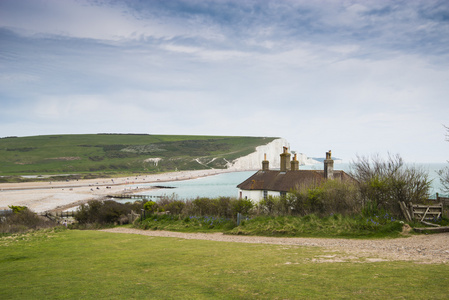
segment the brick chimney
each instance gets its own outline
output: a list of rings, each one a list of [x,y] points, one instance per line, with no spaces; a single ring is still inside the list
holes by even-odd
[[[334,161],[332,159],[331,154],[331,150],[328,151],[330,152],[326,152],[326,158],[324,161],[324,178],[326,179],[330,179],[330,180],[334,179],[333,174],[333,165]]]
[[[284,146],[283,148],[283,152],[284,153],[280,154],[280,170],[281,172],[285,172],[289,170],[290,168],[290,163],[289,165],[291,154],[287,152],[288,150],[288,148]]]
[[[295,153],[292,161],[291,162],[291,169],[292,171],[296,171],[299,170],[299,161],[297,159],[297,154]]]
[[[264,160],[262,162],[262,171],[268,171],[269,169],[269,161],[267,160],[266,153],[264,155]]]

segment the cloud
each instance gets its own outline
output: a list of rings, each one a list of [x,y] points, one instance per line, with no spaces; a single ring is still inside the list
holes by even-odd
[[[413,160],[432,152],[435,160],[445,161],[447,149],[441,124],[447,125],[449,42],[448,4],[444,1],[213,1],[108,1],[0,0],[0,136],[54,133],[131,132],[187,134],[282,136],[288,138],[295,149],[310,155],[319,155],[331,148],[348,160],[356,153],[363,154],[387,150],[406,153]]]

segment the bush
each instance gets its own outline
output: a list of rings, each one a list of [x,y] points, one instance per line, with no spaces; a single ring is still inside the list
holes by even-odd
[[[228,234],[245,235],[278,236],[322,237],[398,237],[402,229],[402,224],[389,216],[379,216],[371,218],[365,218],[359,215],[355,216],[344,216],[337,214],[321,217],[312,214],[301,217],[289,216],[259,216],[251,219],[227,232]]]
[[[196,211],[196,215],[200,216],[211,215],[217,215],[219,214],[218,203],[217,199],[203,198],[198,198],[192,201],[194,210]]]
[[[323,215],[327,215],[331,213],[338,214],[349,215],[360,212],[360,198],[357,186],[347,183],[343,183],[337,180],[329,180],[320,185],[309,187],[303,187],[297,190],[292,191],[285,197],[274,197],[270,196],[266,199],[262,200],[257,206],[259,215],[284,216],[290,215],[299,216],[303,216],[311,214]]]
[[[139,211],[143,206],[142,202],[127,203],[123,204],[112,200],[104,201],[91,200],[86,204],[81,205],[75,214],[74,219],[80,224],[91,224],[95,223],[100,224],[129,223],[127,216],[132,211]]]
[[[421,203],[427,199],[431,184],[427,173],[420,169],[410,166],[405,166],[402,158],[398,155],[393,156],[389,155],[388,160],[383,160],[378,155],[371,158],[363,157],[358,157],[357,162],[352,162],[352,176],[358,181],[362,199],[364,204],[376,205],[385,210],[392,213],[397,217],[402,216],[398,201]]]
[[[247,199],[235,199],[231,201],[229,198],[228,200],[232,206],[232,214],[235,215],[238,213],[245,215],[248,215],[253,207],[254,207],[254,205],[251,200]]]
[[[25,207],[20,207],[20,209],[9,215],[0,218],[0,233],[5,234],[27,232],[25,231],[53,227],[57,226],[57,223],[36,214],[27,208]],[[13,207],[10,208],[14,210]],[[16,208],[18,206],[14,206]]]
[[[248,199],[239,199],[227,197],[211,198],[197,198],[193,200],[188,200],[184,201],[176,199],[176,196],[166,197],[157,202],[149,201],[144,204],[144,209],[150,214],[156,214],[159,212],[164,212],[169,215],[176,216],[183,218],[187,216],[208,217],[236,218],[237,213],[240,213],[244,215],[248,215],[254,207],[254,204]]]
[[[150,212],[153,213],[151,212],[156,212],[158,207],[158,203],[157,205],[154,201],[149,200],[151,201],[146,202],[143,207],[144,207],[145,210]]]
[[[27,207],[25,206],[18,206],[10,205],[12,206],[8,206],[13,212],[14,213],[18,213],[23,211],[27,209]]]
[[[439,178],[442,188],[443,191],[447,193],[449,193],[449,167],[446,167],[438,171]]]
[[[189,216],[183,217],[164,214],[162,215],[154,214],[149,216],[142,221],[137,222],[135,225],[140,228],[144,229],[163,230],[172,230],[186,232],[195,231],[193,232],[202,231],[218,231],[229,230],[235,227],[235,222],[228,218],[209,216]]]

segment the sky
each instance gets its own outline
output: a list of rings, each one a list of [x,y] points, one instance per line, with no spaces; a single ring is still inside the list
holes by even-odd
[[[444,125],[449,126],[449,1],[421,0],[387,1],[315,0],[152,0],[144,1],[94,0],[0,0],[0,137],[58,134],[111,133],[132,133],[282,137],[288,140],[292,150],[314,157],[323,157],[331,149],[334,156],[349,162],[360,156],[399,154],[407,162],[430,162],[445,163],[449,158],[449,146]]]

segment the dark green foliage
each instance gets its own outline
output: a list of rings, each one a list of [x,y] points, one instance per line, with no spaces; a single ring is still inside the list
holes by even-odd
[[[14,212],[13,214],[7,215],[0,217],[0,234],[22,233],[30,230],[34,230],[44,228],[48,228],[53,227],[57,225],[55,222],[38,215],[31,211],[27,208],[23,206],[9,206]]]
[[[233,201],[232,202],[232,211],[234,215],[238,213],[245,215],[248,215],[254,206],[250,199],[237,199]]]
[[[196,211],[196,215],[202,216],[207,215],[218,215],[223,212],[219,212],[218,207],[218,201],[215,200],[217,199],[202,198],[198,198],[192,201],[194,210]]]
[[[209,216],[190,216],[182,217],[175,215],[162,214],[164,215],[152,214],[138,224],[139,228],[157,230],[169,230],[185,232],[199,232],[222,231],[226,231],[230,230],[236,226],[235,221],[229,218]]]
[[[187,215],[206,216],[213,216],[229,218],[235,218],[236,213],[249,214],[254,205],[250,200],[230,198],[231,197],[220,197],[215,199],[205,198],[198,198],[192,201],[186,205],[183,213]]]
[[[93,200],[85,204],[81,205],[75,214],[74,219],[80,224],[105,224],[124,223],[128,223],[127,215],[132,212],[130,211],[139,212],[143,207],[143,203],[141,202],[128,203],[124,204],[114,201],[110,200],[106,201],[101,201]]]
[[[173,200],[163,199],[158,203],[160,207],[161,206],[164,211],[168,212],[173,215],[178,215],[182,214],[183,211],[186,205],[187,204],[183,201],[179,200]]]
[[[321,186],[291,194],[287,197],[270,197],[256,206],[249,200],[222,197],[213,199],[207,198],[200,198],[184,201],[178,200],[174,197],[162,199],[156,203],[152,202],[146,202],[146,217],[142,222],[139,218],[133,225],[143,229],[185,231],[224,231],[231,234],[241,234],[271,236],[360,237],[397,237],[401,231],[403,222],[399,221],[392,215],[376,207],[376,211],[366,206],[362,212],[361,207],[357,202],[357,189],[353,186],[346,186],[338,182],[329,181]],[[245,215],[245,219],[237,228],[236,221],[237,212]],[[341,211],[336,213],[331,211]]]
[[[262,200],[257,206],[257,214],[265,215],[280,216],[292,215],[297,216],[304,216],[309,214],[326,215],[332,213],[336,214],[351,215],[360,212],[361,207],[359,193],[355,185],[341,182],[336,180],[330,180],[321,185],[298,189],[289,193],[284,197],[274,197],[270,196],[266,199]]]

